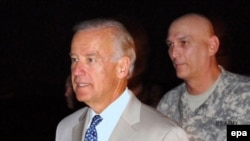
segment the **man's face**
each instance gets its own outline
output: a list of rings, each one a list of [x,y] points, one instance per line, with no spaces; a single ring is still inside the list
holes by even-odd
[[[113,40],[110,35],[108,29],[99,29],[97,30],[81,31],[76,33],[73,38],[71,46],[71,51],[70,55],[72,60],[71,68],[72,74],[72,80],[73,88],[76,94],[78,100],[87,104],[92,103],[90,104],[103,102],[108,99],[114,93],[116,85],[118,79],[116,75],[116,62],[112,61],[113,49]]]
[[[169,47],[169,51],[168,52],[171,59],[176,70],[177,77],[181,79],[188,80],[199,77],[204,71],[202,70],[206,70],[209,65],[209,60],[210,58],[208,49],[209,43],[208,44],[209,34],[204,31],[205,29],[200,28],[199,22],[196,24],[187,19],[183,20],[181,20],[176,22],[171,25],[168,34],[167,43]]]

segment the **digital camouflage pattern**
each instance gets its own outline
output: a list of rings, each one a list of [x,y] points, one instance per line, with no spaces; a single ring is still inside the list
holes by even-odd
[[[184,83],[178,86],[172,90],[165,94],[158,104],[157,108],[160,112],[169,117],[178,123],[187,133],[189,137],[190,141],[226,141],[227,133],[227,125],[231,125],[250,124],[250,78],[245,76],[240,75],[229,72],[221,68],[222,72],[221,77],[214,91],[204,103],[193,112],[189,108],[187,102],[187,98],[184,94],[185,90],[185,85]]]

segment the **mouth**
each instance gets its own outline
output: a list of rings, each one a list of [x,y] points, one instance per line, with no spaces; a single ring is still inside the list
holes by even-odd
[[[184,66],[184,63],[174,63],[175,68],[178,68]]]
[[[91,85],[88,83],[77,83],[77,86],[80,87],[85,87]]]

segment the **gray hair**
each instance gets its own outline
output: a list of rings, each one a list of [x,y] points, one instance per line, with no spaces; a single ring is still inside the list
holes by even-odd
[[[91,19],[93,20],[88,20],[80,23],[76,25],[73,29],[75,33],[77,32],[90,30],[94,30],[106,28],[113,28],[112,36],[114,37],[114,55],[112,58],[113,61],[117,61],[124,56],[125,56],[129,57],[131,62],[129,72],[129,77],[132,76],[133,70],[136,57],[135,50],[135,45],[134,41],[132,37],[125,27],[124,28],[123,24],[115,20],[111,19]]]

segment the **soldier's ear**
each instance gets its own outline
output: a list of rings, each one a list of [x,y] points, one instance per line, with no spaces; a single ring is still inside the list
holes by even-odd
[[[220,45],[219,40],[217,36],[211,36],[209,40],[209,44],[210,42],[209,47],[209,53],[210,55],[214,55],[218,52],[219,48],[219,43]]]

